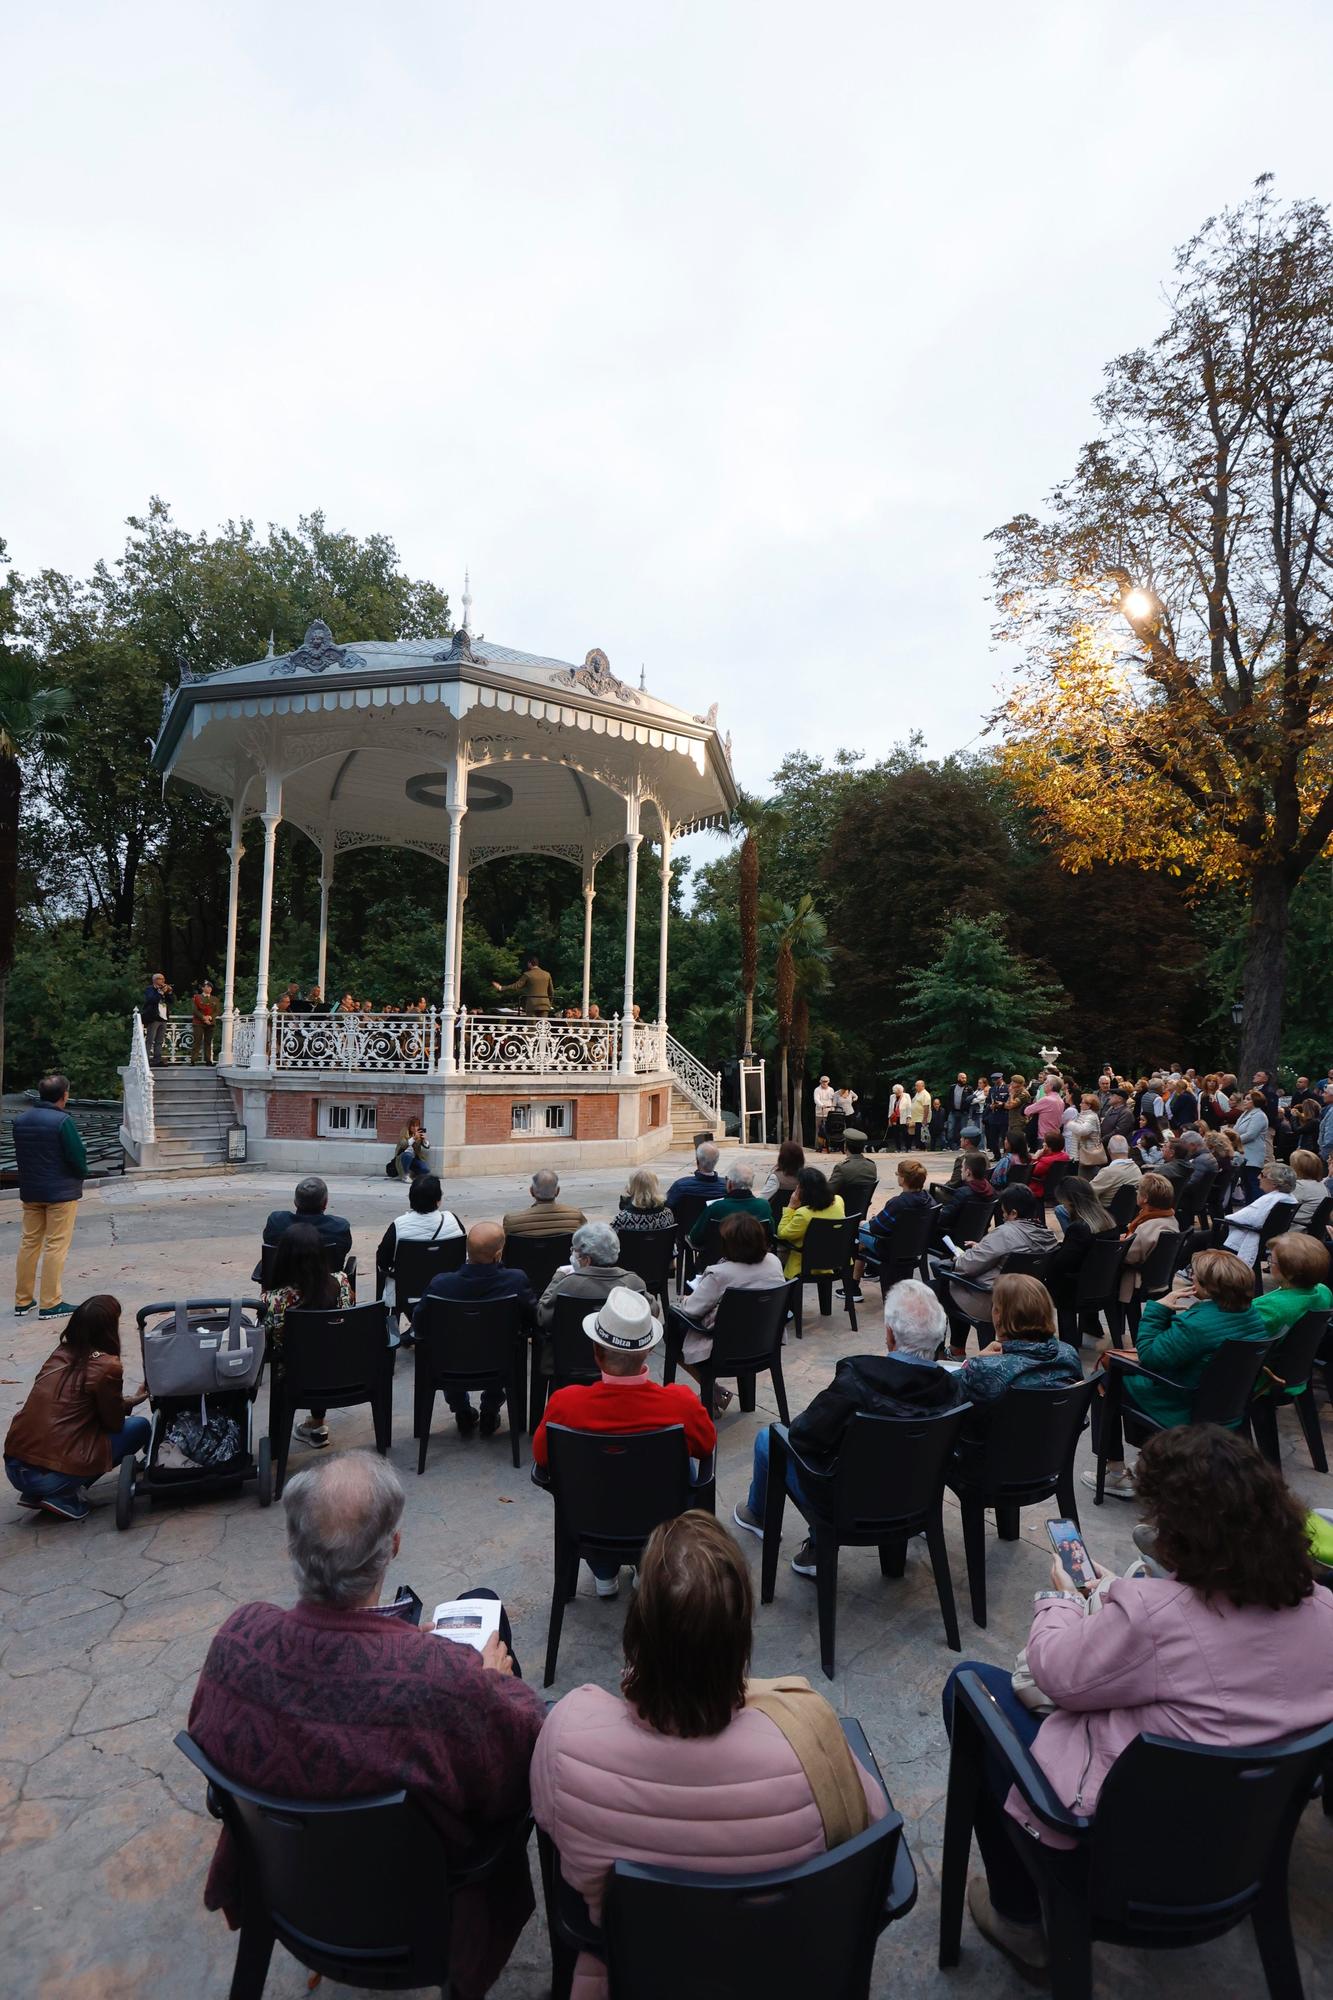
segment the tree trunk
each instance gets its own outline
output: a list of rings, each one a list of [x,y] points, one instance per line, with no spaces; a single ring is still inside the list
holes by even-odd
[[[803,1144],[803,1092],[804,1062],[796,1064],[792,1087],[792,1138],[798,1144]]]
[[[1242,991],[1244,1014],[1237,1071],[1242,1085],[1248,1085],[1257,1069],[1263,1069],[1273,1076],[1279,1061],[1291,889],[1284,869],[1274,867],[1257,870],[1252,883]]]
[[[780,1046],[780,1083],[779,1092],[778,1143],[783,1143],[789,1135],[788,1108],[788,1048],[785,1039]]]
[[[752,1042],[754,999],[753,989],[747,989],[745,994],[743,1054],[748,1058],[752,1055]]]

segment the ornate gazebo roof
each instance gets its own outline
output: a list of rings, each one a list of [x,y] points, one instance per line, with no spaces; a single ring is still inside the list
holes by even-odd
[[[447,852],[446,770],[461,751],[470,767],[462,848],[464,868],[510,852],[551,852],[585,865],[625,839],[625,798],[635,791],[677,832],[726,823],[737,801],[728,740],[717,732],[716,709],[694,716],[616,678],[603,652],[590,650],[582,666],[472,638],[465,628],[450,637],[338,645],[323,621],[314,622],[297,650],[181,681],[167,696],[152,765],[163,774],[254,811],[263,810],[266,774],[282,774],[282,815],[332,854],[363,845],[402,844],[443,858]]]

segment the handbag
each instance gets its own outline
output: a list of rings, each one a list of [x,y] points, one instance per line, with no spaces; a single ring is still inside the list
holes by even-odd
[[[790,1675],[771,1679],[750,1679],[746,1684],[745,1704],[768,1716],[782,1732],[802,1766],[823,1825],[826,1850],[831,1850],[868,1828],[870,1817],[858,1764],[833,1709],[803,1676]]]

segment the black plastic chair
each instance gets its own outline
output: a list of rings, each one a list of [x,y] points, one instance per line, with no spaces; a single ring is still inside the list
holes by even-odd
[[[449,1389],[504,1391],[507,1405],[513,1467],[520,1465],[520,1438],[526,1419],[524,1388],[526,1338],[521,1324],[519,1300],[506,1298],[467,1302],[427,1295],[422,1302],[416,1327],[417,1350],[415,1371],[413,1435],[418,1439],[418,1474],[424,1474],[436,1394]]]
[[[1209,1190],[1207,1207],[1209,1215],[1215,1220],[1222,1220],[1231,1206],[1234,1192],[1239,1176],[1239,1166],[1233,1165],[1229,1167],[1220,1167]]]
[[[1095,1336],[1099,1331],[1098,1318],[1105,1311],[1112,1340],[1119,1346],[1122,1317],[1119,1295],[1120,1280],[1129,1245],[1114,1235],[1093,1237],[1077,1270],[1074,1298],[1071,1308],[1060,1316],[1062,1337],[1070,1337],[1065,1331],[1066,1325],[1070,1326],[1071,1344],[1077,1346],[1090,1330]]]
[[[1333,1726],[1281,1741],[1244,1747],[1202,1746],[1151,1735],[1137,1735],[1108,1771],[1092,1817],[1067,1810],[976,1674],[962,1673],[956,1683],[941,1876],[940,1967],[958,1965],[971,1838],[988,1759],[1013,1778],[1032,1816],[1066,1840],[1062,1851],[1013,1828],[1010,1838],[1038,1889],[1051,1961],[1052,2000],[1091,2000],[1094,1941],[1155,1950],[1206,1943],[1251,1919],[1271,2000],[1297,2000],[1303,1990],[1288,1909],[1288,1858],[1297,1823],[1333,1747]]]
[[[695,1268],[694,1250],[688,1241],[689,1232],[713,1199],[721,1199],[725,1185],[719,1181],[718,1195],[710,1196],[697,1194],[680,1196],[671,1204],[677,1225],[676,1237],[677,1243],[676,1285],[677,1297],[682,1292],[685,1279]]]
[[[1115,1190],[1106,1206],[1120,1231],[1124,1232],[1137,1213],[1139,1204],[1137,1185],[1123,1184]]]
[[[950,1292],[949,1311],[967,1320],[968,1329],[977,1332],[980,1342],[984,1331],[988,1340],[991,1333],[991,1309],[993,1288],[948,1275]],[[1010,1252],[992,1275],[1013,1274],[1041,1277],[1049,1252]],[[950,1342],[957,1338],[956,1330],[951,1323]],[[969,1297],[973,1308],[967,1309]]]
[[[610,1991],[637,2000],[669,2000],[700,1989],[699,1965],[707,1964],[709,2000],[804,2000],[812,1990],[866,2000],[877,1939],[889,1924],[909,1914],[918,1896],[915,1868],[892,1801],[858,1720],[840,1715],[843,1734],[859,1763],[879,1782],[889,1806],[885,1818],[841,1846],[792,1868],[749,1876],[707,1874],[617,1861],[607,1883],[606,1932],[593,1925],[585,1903],[561,1878],[558,1852],[540,1828],[538,1842],[552,1956],[552,2000],[568,2000],[577,1952],[586,1950],[606,1962],[611,1933]],[[874,1853],[885,1865],[875,1880],[865,1858]]]
[[[859,1221],[845,1218],[840,1220],[815,1219],[809,1222],[801,1247],[801,1262],[795,1306],[795,1330],[797,1338],[803,1338],[803,1306],[805,1285],[815,1284],[821,1317],[828,1317],[833,1309],[833,1286],[836,1279],[841,1279],[844,1303],[852,1332],[857,1330],[854,1289],[851,1274],[851,1264],[855,1254]]]
[[[1044,1208],[1052,1208],[1058,1203],[1062,1186],[1066,1178],[1078,1176],[1078,1165],[1072,1161],[1060,1161],[1048,1167],[1043,1174],[1043,1199]]]
[[[769,1426],[770,1450],[764,1517],[761,1602],[773,1601],[790,1467],[798,1475],[810,1507],[809,1524],[815,1556],[821,1663],[827,1677],[834,1677],[838,1558],[841,1546],[878,1547],[882,1576],[899,1579],[904,1574],[908,1539],[920,1533],[926,1538],[948,1645],[958,1652],[960,1641],[943,1521],[943,1496],[947,1471],[968,1404],[922,1417],[893,1417],[856,1413],[844,1433],[832,1475],[812,1471],[793,1448],[785,1425]]]
[[[676,1232],[670,1228],[647,1232],[616,1229],[619,1246],[619,1262],[622,1268],[641,1277],[649,1293],[660,1301],[662,1316],[666,1319],[671,1303],[671,1289],[676,1263]]]
[[[383,1456],[389,1451],[392,1425],[392,1391],[396,1349],[389,1345],[386,1307],[381,1300],[339,1311],[288,1310],[284,1317],[281,1345],[281,1365],[271,1376],[270,1428],[275,1464],[275,1497],[280,1497],[283,1488],[295,1414],[298,1409],[341,1408],[370,1404],[377,1451]]]
[[[884,1243],[862,1253],[858,1246],[855,1254],[864,1254],[869,1273],[877,1279],[885,1293],[896,1283],[915,1277],[928,1282],[927,1253],[931,1243],[935,1217],[929,1209],[900,1211],[893,1219],[892,1233]]]
[[[1169,1229],[1161,1232],[1142,1265],[1135,1267],[1138,1281],[1134,1295],[1126,1308],[1130,1330],[1136,1332],[1140,1321],[1142,1304],[1146,1301],[1163,1297],[1169,1291],[1177,1266],[1177,1258],[1184,1239],[1180,1231]],[[1117,1338],[1117,1347],[1123,1343]]]
[[[679,1425],[628,1434],[577,1431],[555,1423],[546,1428],[550,1488],[554,1503],[554,1576],[543,1685],[550,1686],[555,1676],[565,1604],[576,1596],[579,1557],[592,1555],[625,1564],[636,1563],[649,1536],[659,1524],[695,1507],[711,1508],[711,1493],[704,1486],[691,1486],[684,1429]]]
[[[449,1995],[453,1897],[463,1887],[481,1883],[499,1867],[521,1865],[533,1821],[528,1814],[496,1829],[465,1862],[449,1854],[435,1825],[403,1789],[362,1799],[294,1800],[269,1795],[230,1781],[183,1730],[173,1741],[206,1781],[208,1812],[225,1825],[233,1844],[240,1880],[240,1930],[229,2000],[261,2000],[275,1942],[309,1970],[341,1985],[374,1990],[437,1988]]]
[[[770,1373],[782,1422],[790,1421],[782,1365],[782,1338],[788,1312],[793,1311],[797,1280],[756,1290],[726,1289],[720,1298],[711,1334],[713,1346],[709,1359],[697,1364],[701,1399],[710,1416],[714,1416],[714,1386],[718,1378],[737,1379],[741,1410],[751,1412],[755,1409],[757,1376]],[[679,1320],[668,1321],[662,1373],[667,1384],[674,1382],[686,1331]]]
[[[1209,1358],[1191,1399],[1188,1423],[1212,1423],[1236,1429],[1246,1422],[1249,1404],[1259,1374],[1276,1342],[1229,1340],[1222,1343]],[[1137,1445],[1166,1427],[1139,1409],[1124,1395],[1128,1378],[1138,1376],[1180,1392],[1183,1385],[1111,1349],[1105,1377],[1105,1405],[1097,1459],[1096,1505],[1103,1504],[1109,1433],[1114,1431],[1116,1417],[1124,1440]]]
[[[1095,1388],[1091,1380],[1063,1387],[1011,1388],[991,1406],[984,1438],[973,1446],[963,1440],[962,1453],[946,1471],[946,1482],[959,1500],[974,1623],[984,1628],[987,1620],[985,1512],[993,1508],[1000,1540],[1018,1541],[1021,1509],[1056,1496],[1060,1516],[1078,1523],[1073,1462]]]
[[[790,1205],[792,1191],[779,1189],[767,1197],[772,1217],[772,1224],[775,1237],[783,1215]]]
[[[1328,1333],[1330,1314],[1311,1310],[1300,1318],[1269,1351],[1249,1407],[1249,1425],[1258,1448],[1273,1465],[1280,1466],[1281,1459],[1278,1430],[1278,1411],[1287,1404],[1294,1407],[1315,1470],[1327,1474],[1328,1464],[1313,1387],[1313,1370]]]
[[[971,1197],[964,1202],[949,1228],[949,1234],[960,1250],[968,1243],[979,1242],[988,1231],[999,1209],[999,1200],[983,1197]]]
[[[599,1301],[586,1297],[558,1297],[553,1300],[553,1319],[550,1329],[533,1329],[528,1398],[529,1424],[533,1431],[540,1420],[549,1395],[559,1388],[578,1383],[593,1384],[600,1380],[601,1373],[595,1349],[583,1330],[583,1320],[597,1308]],[[542,1369],[541,1362],[548,1343],[553,1364],[549,1377]]]
[[[428,1289],[431,1281],[437,1274],[451,1272],[461,1268],[466,1258],[466,1236],[459,1236],[433,1241],[405,1241],[397,1245],[393,1263],[395,1298],[394,1312],[407,1315]]]
[[[691,1254],[696,1270],[706,1269],[724,1256],[721,1238],[722,1221],[708,1219],[700,1233],[700,1243],[691,1246]],[[769,1247],[773,1247],[774,1235],[772,1222],[763,1223],[766,1230]]]
[[[1320,1201],[1302,1226],[1304,1232],[1322,1242],[1327,1240],[1328,1226],[1330,1218],[1333,1214],[1333,1196],[1326,1196]]]
[[[561,1266],[570,1263],[572,1244],[572,1233],[521,1235],[505,1238],[501,1261],[506,1268],[521,1272],[527,1277],[534,1295],[540,1298]]]
[[[1295,1213],[1295,1201],[1284,1201],[1275,1204],[1261,1224],[1255,1259],[1256,1275],[1266,1262],[1268,1247],[1278,1236],[1288,1233],[1291,1229]]]

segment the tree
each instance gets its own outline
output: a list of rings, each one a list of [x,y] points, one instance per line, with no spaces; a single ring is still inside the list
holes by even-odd
[[[758,965],[759,874],[758,845],[752,832],[747,834],[741,848],[739,863],[739,914],[741,957],[741,979],[745,997],[745,1015],[743,1053],[748,1056],[752,1051],[754,997]]]
[[[779,1097],[779,1137],[792,1137],[800,1124],[800,1078],[810,1037],[809,997],[822,991],[828,980],[827,926],[807,892],[793,905],[767,906],[770,925],[776,928],[775,1004],[780,1070]],[[801,1059],[797,1067],[796,1102],[793,1114],[789,1094],[789,1052],[800,995]]]
[[[970,1075],[983,1074],[993,1066],[1030,1072],[1041,1044],[1054,1028],[1055,994],[1007,944],[999,919],[956,917],[945,926],[935,958],[907,979],[903,1024],[916,1035],[900,1066],[939,1081],[962,1069]]]
[[[795,995],[795,971],[792,944],[789,936],[783,936],[779,942],[775,970],[775,1004],[780,1063],[780,1087],[778,1117],[779,1144],[789,1136],[788,1117],[788,1051],[792,1025]]]
[[[1248,897],[1242,1067],[1277,1066],[1291,893],[1333,835],[1333,238],[1326,210],[1307,200],[1279,209],[1263,176],[1249,202],[1210,221],[1178,254],[1167,327],[1152,345],[1113,360],[1096,406],[1103,430],[1050,498],[1045,521],[1023,514],[995,532],[998,636],[1024,642],[1027,661],[1018,691],[1002,710],[1014,780],[1041,808],[1064,864],[1076,869],[1102,859],[1189,873],[1200,885],[1238,884]]]
[[[10,625],[12,593],[7,585],[0,606],[0,1094],[3,1090],[5,1047],[5,1011],[9,982],[15,959],[18,918],[18,850],[23,771],[20,760],[54,744],[70,706],[69,690],[47,686],[33,663],[12,653],[2,640]],[[0,561],[5,555],[5,544],[0,541]]]

